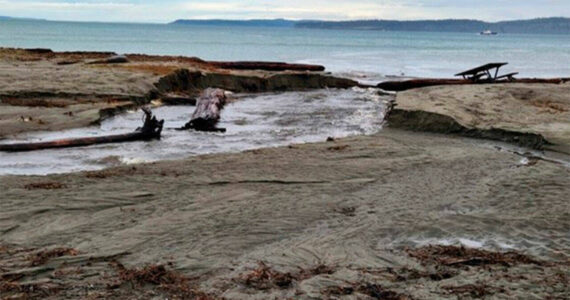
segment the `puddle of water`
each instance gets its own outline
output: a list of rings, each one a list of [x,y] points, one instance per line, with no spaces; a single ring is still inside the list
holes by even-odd
[[[509,240],[502,237],[497,236],[493,237],[482,238],[470,237],[461,237],[439,238],[414,237],[403,240],[396,241],[389,244],[393,247],[399,247],[403,246],[408,247],[421,247],[431,245],[454,246],[464,246],[470,248],[497,250],[501,251],[518,250],[526,250],[525,245],[520,241]],[[539,246],[546,247],[544,244],[537,242],[532,243],[527,240],[527,244],[530,243],[534,246]]]
[[[514,241],[499,237],[478,239],[474,238],[456,237],[458,238],[428,239],[412,239],[411,242],[414,247],[421,247],[430,245],[457,246],[464,246],[469,248],[484,249],[503,251],[509,251],[516,250],[518,251],[529,250],[520,241]],[[533,247],[547,247],[541,243],[537,242],[532,244]]]
[[[477,140],[477,142],[472,144],[481,147],[512,153],[521,156],[519,163],[520,166],[529,166],[534,164],[538,160],[543,160],[559,164],[567,168],[570,168],[570,156],[564,154],[551,151],[544,151],[534,150],[529,148],[521,147],[515,145],[497,141]]]
[[[98,145],[88,147],[17,153],[0,153],[0,175],[12,174],[23,175],[41,175],[88,170],[95,170],[118,165],[182,158],[190,156],[211,153],[236,152],[259,148],[281,146],[296,143],[318,142],[330,137],[340,138],[353,135],[372,134],[381,129],[386,99],[378,95],[374,89],[363,89],[355,88],[348,90],[325,90],[244,96],[226,106],[219,127],[228,128],[225,134],[186,131],[164,130],[161,141],[139,142]],[[66,138],[109,135],[131,132],[142,124],[142,112],[132,112],[109,119],[98,126],[55,132],[29,133],[2,142],[7,143],[19,141],[37,142]],[[165,119],[165,127],[174,128],[183,126],[189,119],[195,107],[171,107],[154,108],[153,112],[159,119]]]

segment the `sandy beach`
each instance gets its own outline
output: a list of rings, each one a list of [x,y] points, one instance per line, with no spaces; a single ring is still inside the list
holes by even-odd
[[[569,295],[570,257],[570,213],[567,195],[570,191],[570,117],[570,84],[510,84],[492,85],[440,86],[405,91],[392,97],[396,104],[383,129],[376,134],[233,153],[195,156],[179,160],[130,165],[95,171],[43,176],[0,176],[0,292],[1,298],[94,299],[430,299],[498,298],[564,299]],[[106,56],[91,54],[77,58],[83,61],[65,70],[75,81],[61,77],[61,83],[21,72],[55,74],[59,61],[72,59],[68,54],[42,54],[5,52],[0,65],[14,67],[9,71],[0,67],[0,129],[0,137],[8,138],[16,133],[82,127],[134,106],[172,96],[191,98],[207,84],[239,93],[350,87],[357,84],[322,72],[222,70],[195,59],[132,57],[128,64],[95,66],[83,63]]]

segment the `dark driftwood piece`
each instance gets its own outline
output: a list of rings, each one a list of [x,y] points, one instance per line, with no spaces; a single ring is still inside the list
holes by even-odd
[[[154,117],[149,109],[143,107],[143,111],[145,114],[145,119],[143,127],[139,128],[134,132],[125,134],[97,137],[91,137],[71,139],[66,139],[46,142],[32,143],[8,144],[4,144],[0,145],[0,151],[11,152],[19,152],[39,150],[49,149],[64,148],[79,147],[100,144],[125,142],[140,141],[146,141],[155,139],[159,139],[163,128],[164,120],[158,120]]]
[[[227,99],[224,91],[220,89],[212,89],[210,88],[205,90],[197,100],[196,109],[193,114],[190,121],[178,130],[184,130],[193,129],[198,131],[217,132],[225,132],[226,129],[216,127],[220,119],[221,111],[225,105]]]
[[[255,70],[278,71],[302,71],[317,72],[321,72],[325,70],[324,66],[317,65],[301,64],[291,64],[279,62],[259,62],[253,61],[231,62],[219,62],[211,61],[210,64],[218,68],[224,69],[245,70]]]
[[[381,82],[377,87],[387,91],[404,91],[406,90],[424,87],[442,85],[462,85],[473,84],[514,83],[512,82],[521,83],[535,83],[558,84],[570,81],[570,78],[552,78],[548,79],[530,78],[522,78],[514,80],[507,79],[505,80],[499,80],[492,82],[484,81],[478,82],[474,82],[470,80],[456,79],[434,79],[426,78],[424,79],[416,79],[401,81],[389,81]]]
[[[100,60],[92,61],[94,62],[90,62],[87,64],[113,64],[128,63],[129,61],[127,57],[123,55],[115,55],[108,58]]]
[[[439,85],[452,85],[469,84],[473,84],[473,82],[468,80],[452,79],[432,79],[427,78],[423,79],[416,79],[401,81],[388,81],[382,82],[376,86],[386,91],[404,91],[410,89],[432,86]]]

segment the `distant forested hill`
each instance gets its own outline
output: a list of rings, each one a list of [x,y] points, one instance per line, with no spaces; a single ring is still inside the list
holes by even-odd
[[[41,19],[27,18],[9,17],[10,16],[0,16],[0,21],[10,21],[14,20],[27,21],[46,21],[45,19]]]
[[[407,21],[373,20],[341,21],[337,22],[325,21],[304,21],[298,22],[294,25],[299,28],[341,29],[366,30],[395,31],[425,31],[448,32],[479,32],[487,29],[501,33],[524,33],[547,34],[570,34],[570,18],[541,18],[539,19],[509,21],[505,21],[492,23],[475,20],[461,20],[457,19],[441,20]]]
[[[214,26],[238,26],[261,27],[294,27],[297,22],[283,19],[263,20],[230,20],[214,19],[209,20],[177,20],[169,24],[174,25],[191,25]]]

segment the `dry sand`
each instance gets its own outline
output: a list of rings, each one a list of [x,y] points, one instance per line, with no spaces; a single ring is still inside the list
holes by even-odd
[[[34,131],[51,131],[88,126],[99,121],[106,116],[116,111],[121,111],[134,105],[129,99],[142,99],[154,87],[153,83],[159,79],[156,75],[127,71],[109,67],[91,66],[80,64],[58,66],[55,60],[23,61],[13,59],[7,60],[0,60],[0,138],[25,132]]]
[[[439,86],[409,90],[398,94],[397,99],[398,109],[410,111],[423,111],[451,117],[462,126],[471,129],[475,128],[480,130],[499,129],[514,132],[530,133],[541,135],[549,142],[553,144],[548,148],[570,154],[570,83],[556,85],[552,84],[515,84],[475,85]]]

